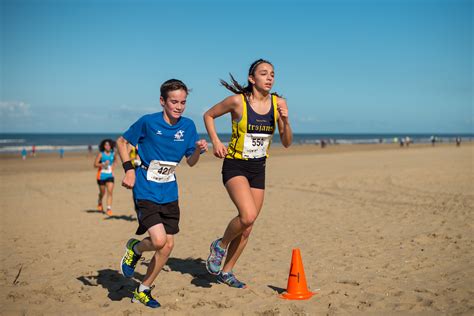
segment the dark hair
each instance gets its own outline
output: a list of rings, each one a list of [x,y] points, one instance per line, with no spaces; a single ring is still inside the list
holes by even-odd
[[[115,141],[111,139],[104,139],[104,141],[103,139],[99,145],[99,151],[101,152],[105,151],[105,143],[109,143],[111,147],[111,151],[113,151],[115,147]]]
[[[165,100],[166,100],[168,96],[168,92],[178,90],[184,90],[188,95],[188,89],[186,85],[181,81],[177,79],[171,79],[166,81],[161,85],[160,90],[161,97]]]
[[[249,81],[248,81],[246,86],[243,86],[238,83],[231,73],[229,73],[231,79],[231,83],[229,83],[221,79],[220,80],[221,85],[222,85],[229,90],[236,94],[244,94],[248,97],[252,91],[253,84]],[[261,64],[266,63],[272,66],[273,68],[273,64],[270,61],[262,59],[258,59],[251,64],[249,68],[248,75],[254,75],[255,73],[256,68]],[[276,93],[271,93],[278,96],[280,96]]]

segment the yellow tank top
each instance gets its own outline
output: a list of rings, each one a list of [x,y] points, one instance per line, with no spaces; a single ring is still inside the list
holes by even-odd
[[[259,114],[254,111],[250,105],[245,95],[241,94],[243,105],[241,120],[237,121],[232,120],[232,133],[228,148],[228,154],[225,158],[246,160],[263,159],[269,156],[268,152],[277,124],[278,117],[277,104],[277,95],[271,95],[271,106],[269,112],[265,114]]]

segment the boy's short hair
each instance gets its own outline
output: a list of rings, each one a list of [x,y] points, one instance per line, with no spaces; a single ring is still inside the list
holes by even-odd
[[[161,85],[160,90],[161,97],[165,100],[166,100],[170,91],[181,90],[181,89],[185,91],[187,95],[188,93],[188,89],[186,85],[181,81],[177,79],[171,79],[166,81]]]

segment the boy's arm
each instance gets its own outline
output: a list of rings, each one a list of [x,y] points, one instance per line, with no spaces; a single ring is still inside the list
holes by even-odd
[[[117,147],[119,154],[120,157],[122,161],[122,165],[125,165],[128,161],[130,164],[130,158],[128,152],[128,141],[124,138],[121,135],[117,140]],[[133,168],[125,171],[125,175],[122,181],[122,186],[123,186],[129,189],[133,188],[133,187],[135,183],[135,171]]]
[[[192,155],[191,155],[186,159],[187,163],[190,167],[194,166],[198,161],[201,154],[202,153],[206,152],[208,149],[208,145],[206,140],[204,139],[200,139],[202,140],[199,140],[195,143],[196,147]]]

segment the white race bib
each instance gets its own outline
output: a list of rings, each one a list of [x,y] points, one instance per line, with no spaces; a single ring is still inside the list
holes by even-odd
[[[163,183],[175,181],[175,170],[178,164],[174,162],[164,161],[152,160],[148,168],[147,173],[147,180],[152,181],[159,183]]]
[[[252,159],[265,157],[273,135],[271,134],[252,134],[248,133],[245,134],[243,150],[242,154],[243,158]]]
[[[112,172],[112,167],[113,166],[109,165],[108,166],[104,168],[105,167],[101,168],[101,171],[100,172],[104,174],[111,174]]]

